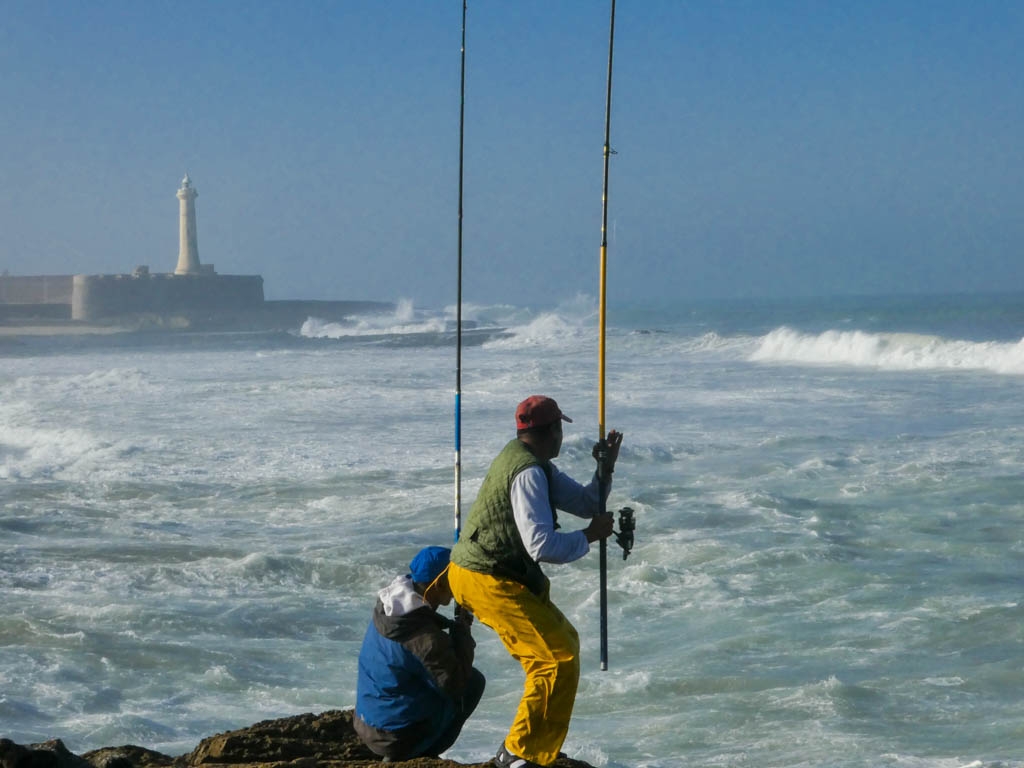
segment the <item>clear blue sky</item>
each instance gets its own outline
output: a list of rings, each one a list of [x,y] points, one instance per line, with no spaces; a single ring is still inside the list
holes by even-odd
[[[171,272],[177,257],[177,186],[187,170],[196,186],[200,259],[223,273],[263,274],[267,298],[410,299],[437,308],[455,299],[460,0],[128,1],[0,0],[0,268],[14,274],[123,273],[140,264]],[[610,210],[609,300],[626,302],[699,297],[1024,290],[1024,3],[993,1],[618,0],[616,27]],[[469,303],[551,304],[566,295],[597,293],[608,3],[600,0],[469,0],[463,298]]]

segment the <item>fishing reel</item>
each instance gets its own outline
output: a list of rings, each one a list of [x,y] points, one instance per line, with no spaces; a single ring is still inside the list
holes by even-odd
[[[617,543],[623,548],[623,560],[625,561],[630,553],[634,542],[635,521],[633,508],[628,507],[623,507],[619,512],[619,531],[614,531]]]

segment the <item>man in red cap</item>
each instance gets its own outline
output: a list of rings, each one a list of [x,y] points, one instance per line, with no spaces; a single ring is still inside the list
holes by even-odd
[[[613,531],[613,514],[599,514],[602,506],[597,475],[585,487],[558,470],[551,461],[559,455],[562,442],[562,421],[571,422],[550,397],[532,396],[521,402],[516,411],[517,434],[493,461],[451,555],[449,585],[456,600],[483,623],[495,630],[511,655],[521,663],[526,674],[524,692],[512,726],[492,763],[499,768],[533,768],[554,763],[569,728],[579,677],[579,638],[576,629],[549,598],[549,582],[538,563],[568,563],[586,555],[592,542],[607,538]],[[591,520],[586,529],[565,533],[558,531],[556,508]],[[614,429],[607,434],[606,495],[623,436]]]

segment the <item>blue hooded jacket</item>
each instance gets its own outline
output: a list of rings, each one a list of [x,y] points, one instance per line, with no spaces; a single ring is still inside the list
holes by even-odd
[[[400,576],[380,593],[359,655],[355,727],[363,741],[381,755],[397,751],[413,753],[420,742],[428,744],[453,720],[456,700],[463,695],[471,672],[475,645],[468,628],[452,622],[438,613],[416,592],[410,576]]]

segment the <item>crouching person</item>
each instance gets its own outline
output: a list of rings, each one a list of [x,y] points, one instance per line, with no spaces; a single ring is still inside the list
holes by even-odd
[[[452,602],[447,572],[451,550],[443,547],[428,547],[420,551],[410,563],[410,574],[397,577],[380,592],[360,651],[354,729],[363,742],[386,761],[400,761],[422,756],[437,757],[455,743],[463,726],[480,701],[486,683],[483,674],[473,667],[475,643],[470,630],[472,615],[465,611],[453,621],[436,612],[438,607]]]

